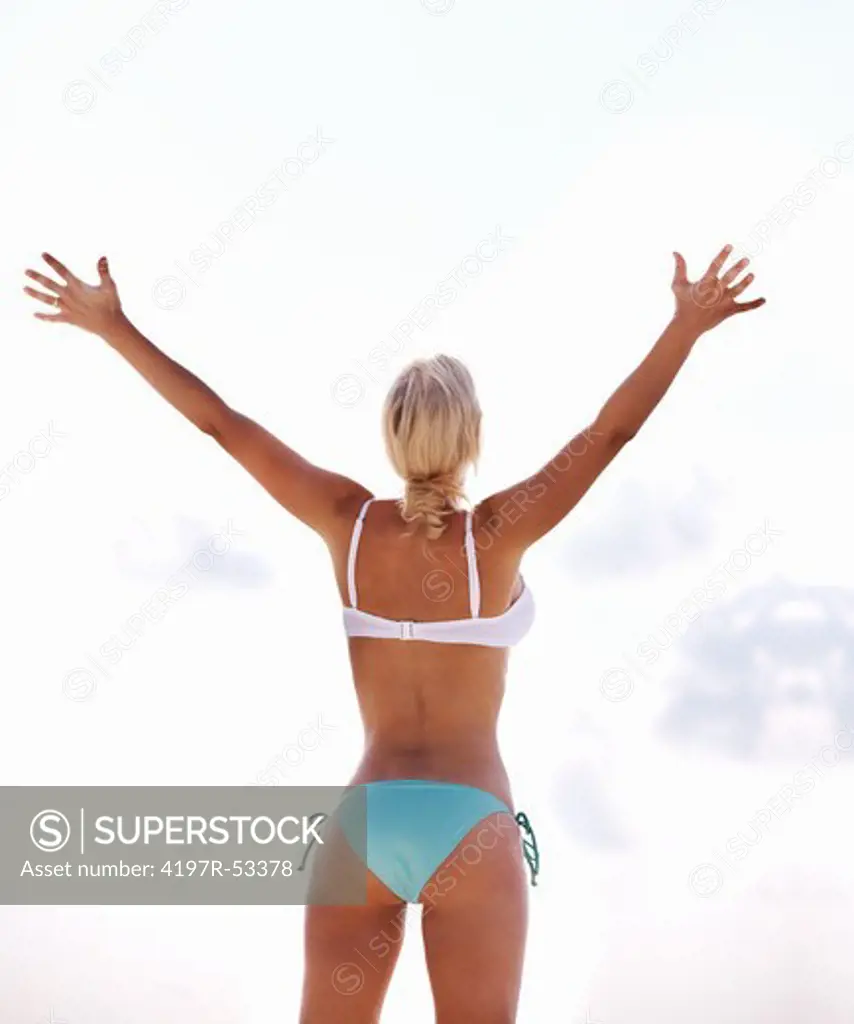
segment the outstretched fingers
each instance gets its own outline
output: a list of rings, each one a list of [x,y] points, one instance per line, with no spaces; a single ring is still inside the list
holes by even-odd
[[[35,318],[45,321],[54,322],[61,322],[63,323],[70,322],[67,317],[65,311],[61,311],[54,314],[37,313],[33,314]]]
[[[721,276],[721,283],[725,285],[729,285],[737,279],[741,273],[745,270],[749,263],[749,258],[742,258]]]
[[[98,261],[97,269],[102,284],[113,284],[108,259],[106,256],[102,256]]]
[[[732,251],[732,245],[727,244],[718,254],[710,264],[703,278],[717,277],[720,271]]]
[[[677,252],[673,253],[675,264],[673,282],[673,286],[676,287],[688,284],[686,262],[683,256]]]
[[[52,279],[36,271],[29,269],[25,271],[26,276],[40,284],[44,287],[58,294],[63,291],[63,286]]]
[[[730,288],[729,293],[732,298],[736,298],[738,296],[751,284],[754,279],[754,275],[749,273]]]
[[[67,315],[68,311],[65,307],[61,293],[62,289],[49,279],[45,278],[35,272],[27,271],[28,275],[48,287],[54,288],[56,293],[50,294],[28,286],[23,287],[24,292],[36,300],[54,308],[55,312],[49,314],[37,312],[33,315],[38,319],[53,322],[69,322]]]
[[[766,302],[766,298],[759,298],[749,302],[741,303],[737,302],[733,303],[734,311],[740,313],[750,311],[758,308],[764,305]]]
[[[758,308],[765,304],[765,298],[760,298],[747,302],[740,302],[734,301],[754,282],[754,273],[748,273],[728,289],[728,297],[731,303],[731,308],[733,313],[747,312]],[[744,259],[737,264],[723,277],[722,281],[734,280],[749,261]]]
[[[67,283],[73,283],[80,284],[79,279],[58,260],[48,253],[43,253],[42,257],[47,264]]]
[[[38,300],[48,305],[55,306],[59,304],[59,300],[58,296],[44,293],[36,289],[29,287],[24,288],[25,293]]]

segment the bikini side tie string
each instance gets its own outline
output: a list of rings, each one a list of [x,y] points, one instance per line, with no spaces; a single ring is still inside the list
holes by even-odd
[[[531,873],[531,886],[537,886],[536,877],[540,869],[540,860],[538,847],[534,831],[527,816],[524,812],[518,812],[515,816],[516,823],[528,834],[522,837],[523,853]]]
[[[297,868],[298,871],[303,871],[308,857],[317,840],[313,834],[313,837],[307,846],[301,862]],[[328,814],[321,812],[314,812],[311,816],[311,826],[313,826],[315,822],[325,820],[328,816]]]

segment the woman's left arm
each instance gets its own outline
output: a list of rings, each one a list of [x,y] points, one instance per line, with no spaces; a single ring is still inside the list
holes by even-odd
[[[749,262],[743,258],[721,275],[733,248],[728,245],[720,251],[699,281],[689,282],[684,257],[674,252],[675,268],[672,284],[676,307],[673,317],[647,356],[605,403],[593,423],[564,446],[552,460],[531,477],[488,498],[479,507],[484,527],[519,555],[556,526],[571,511],[622,448],[639,431],[668,390],[700,337],[730,317],[763,306],[764,298],[742,303],[735,300],[753,282],[753,273],[739,278]]]

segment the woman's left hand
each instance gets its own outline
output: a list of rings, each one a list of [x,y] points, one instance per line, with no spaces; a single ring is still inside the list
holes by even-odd
[[[751,272],[741,277],[749,262],[747,258],[741,259],[721,275],[721,271],[732,252],[732,245],[727,245],[717,255],[701,278],[695,282],[688,281],[686,263],[681,254],[673,253],[676,263],[672,287],[676,301],[676,319],[686,324],[699,335],[716,326],[734,314],[754,310],[764,305],[766,300],[762,298],[747,302],[737,302],[737,298],[753,282],[754,276]]]

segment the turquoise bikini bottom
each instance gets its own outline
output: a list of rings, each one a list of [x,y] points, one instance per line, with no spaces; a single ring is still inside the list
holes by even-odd
[[[340,819],[344,835],[371,872],[405,902],[416,902],[428,881],[478,823],[495,812],[512,813],[504,802],[486,791],[466,785],[417,779],[404,779],[364,783],[356,788],[361,790],[358,810],[349,822],[345,806]],[[536,839],[526,815],[520,811],[513,820],[527,833],[522,840],[524,854],[531,873],[531,884],[536,885],[539,861]],[[495,837],[481,839],[480,831],[472,845],[489,849],[498,843]],[[467,858],[463,849],[462,858],[471,864],[475,863],[471,855]]]

